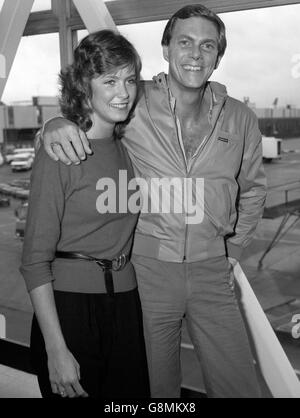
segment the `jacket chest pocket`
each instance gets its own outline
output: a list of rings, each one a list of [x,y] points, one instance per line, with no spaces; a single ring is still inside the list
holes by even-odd
[[[231,146],[229,145],[234,145],[242,142],[242,138],[237,134],[231,133],[224,131],[220,130],[220,131],[216,133],[215,138],[215,139],[219,143]]]
[[[243,139],[241,136],[223,131],[218,131],[214,136],[213,140],[211,144],[211,154],[210,154],[214,164],[217,164],[225,169],[225,171],[234,169],[234,171],[238,170],[240,166],[243,150]]]

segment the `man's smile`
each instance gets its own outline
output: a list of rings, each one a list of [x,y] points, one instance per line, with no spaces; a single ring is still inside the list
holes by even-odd
[[[202,69],[202,67],[198,66],[187,65],[183,65],[183,69],[187,71],[198,72],[196,71],[201,71]]]

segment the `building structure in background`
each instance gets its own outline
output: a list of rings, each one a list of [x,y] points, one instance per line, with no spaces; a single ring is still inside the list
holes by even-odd
[[[285,107],[277,107],[275,106],[271,108],[258,108],[251,106],[253,111],[255,112],[259,120],[259,126],[261,131],[263,135],[268,136],[272,136],[279,137],[283,139],[300,137],[300,109],[292,106],[288,105]]]
[[[34,146],[34,139],[36,132],[40,129],[44,122],[50,118],[58,115],[60,111],[57,97],[47,96],[34,96],[30,102],[18,102],[8,106],[0,102],[0,148],[5,154],[6,150],[15,147],[30,147]],[[292,106],[267,108],[256,108],[255,104],[248,102],[247,104],[256,114],[259,120],[259,124],[262,134],[266,136],[273,136],[283,138],[281,139],[296,137],[300,137],[300,109]]]
[[[7,149],[15,147],[33,147],[35,135],[45,121],[50,118],[58,115],[60,111],[59,109],[58,100],[56,97],[41,96],[32,97],[32,102],[16,103],[7,107],[3,102],[0,106],[0,149],[5,153]]]

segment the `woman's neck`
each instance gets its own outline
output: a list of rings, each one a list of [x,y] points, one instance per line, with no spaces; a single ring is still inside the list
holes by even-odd
[[[92,127],[88,130],[86,134],[88,139],[103,139],[113,137],[114,133],[115,125],[111,124],[101,123],[93,121],[93,123]]]

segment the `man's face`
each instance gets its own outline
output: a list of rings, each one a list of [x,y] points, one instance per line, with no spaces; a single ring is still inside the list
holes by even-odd
[[[180,88],[201,88],[207,81],[220,61],[218,54],[218,31],[215,25],[210,21],[201,17],[193,17],[186,19],[179,19],[175,24],[169,46],[164,46],[163,49],[164,58],[169,62],[169,78],[171,86],[175,84]]]

